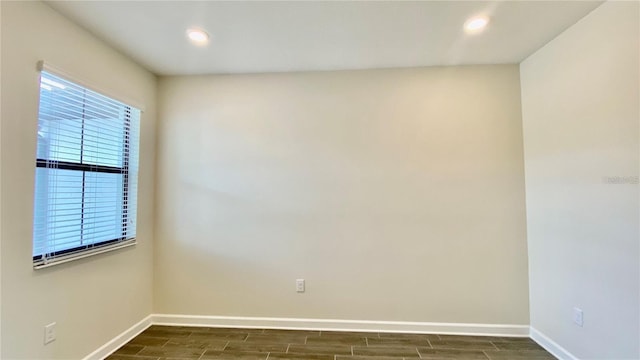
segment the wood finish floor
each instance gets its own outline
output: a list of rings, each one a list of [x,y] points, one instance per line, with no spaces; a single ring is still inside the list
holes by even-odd
[[[264,360],[292,359],[325,360],[359,360],[363,359],[382,360],[424,359],[505,360],[545,360],[556,359],[529,338],[462,336],[427,334],[410,334],[361,332],[308,331],[257,329],[152,326],[107,358],[109,360],[168,360],[191,359],[231,359]]]

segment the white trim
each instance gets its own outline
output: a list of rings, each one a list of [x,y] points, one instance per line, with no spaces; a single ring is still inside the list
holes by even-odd
[[[297,330],[347,331],[429,333],[460,335],[483,336],[529,337],[529,325],[480,324],[386,321],[323,319],[286,318],[258,317],[212,316],[161,314],[151,314],[98,349],[85,357],[83,360],[103,360],[143,331],[152,325],[215,327],[250,328],[286,329]],[[566,358],[572,360],[578,360],[574,358]]]
[[[164,325],[252,328],[264,328],[306,330],[390,332],[431,333],[460,335],[529,337],[529,325],[482,324],[450,323],[416,322],[352,320],[326,319],[282,318],[258,317],[210,316],[161,314],[151,314],[153,324]]]
[[[51,260],[39,260],[34,263],[33,268],[37,270],[77,260],[88,257],[97,255],[108,252],[113,251],[132,246],[137,244],[136,238],[124,241],[111,245],[100,247],[93,249],[87,250],[83,250],[78,252],[63,256],[57,257]]]
[[[539,331],[532,327],[530,327],[530,337],[537,343],[550,353],[560,360],[579,360],[579,359],[557,343]]]
[[[84,87],[94,91],[103,95],[121,102],[129,106],[134,107],[138,109],[144,113],[146,109],[144,105],[136,101],[119,96],[115,95],[111,92],[105,91],[99,87],[85,81],[74,76],[68,72],[61,69],[43,60],[37,61],[37,67],[38,71],[46,71],[62,77]]]
[[[152,316],[149,315],[131,327],[115,337],[111,340],[90,354],[83,358],[83,360],[102,360],[111,354],[152,325]]]

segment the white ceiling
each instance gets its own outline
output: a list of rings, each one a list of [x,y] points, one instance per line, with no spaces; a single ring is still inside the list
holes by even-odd
[[[474,64],[518,63],[598,6],[602,1],[514,1],[336,2],[305,1],[291,2],[273,2],[149,1],[49,1],[49,5],[115,47],[155,73],[162,75],[299,71]],[[473,36],[465,35],[461,26],[469,16],[489,13],[492,20],[485,33]],[[213,38],[207,47],[195,47],[186,40],[185,30],[193,25],[206,29]]]

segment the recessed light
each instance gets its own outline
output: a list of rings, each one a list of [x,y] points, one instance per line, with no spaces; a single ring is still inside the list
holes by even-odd
[[[209,40],[209,36],[204,30],[196,28],[189,28],[186,33],[188,38],[192,41],[191,42],[197,45],[204,45],[209,42],[207,41]]]
[[[476,16],[478,17],[473,17],[467,20],[464,25],[464,28],[467,33],[472,34],[478,33],[484,30],[486,26],[487,26],[489,22],[489,18],[486,16]]]

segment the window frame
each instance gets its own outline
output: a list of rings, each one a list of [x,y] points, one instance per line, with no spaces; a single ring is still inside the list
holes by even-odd
[[[77,86],[101,95],[122,104],[124,112],[123,118],[125,129],[122,133],[122,158],[121,167],[83,163],[81,154],[79,162],[54,160],[49,160],[36,157],[36,163],[35,170],[45,168],[77,171],[82,172],[82,206],[80,218],[82,223],[85,212],[85,179],[87,173],[105,173],[122,175],[122,219],[120,223],[121,237],[82,245],[66,249],[39,254],[33,254],[35,247],[32,252],[33,269],[39,269],[135,245],[137,244],[137,224],[132,238],[127,238],[126,224],[131,224],[131,218],[133,213],[133,221],[137,221],[137,196],[139,171],[136,165],[135,176],[136,176],[134,188],[130,188],[131,165],[131,140],[133,121],[137,121],[138,132],[136,153],[138,157],[140,144],[139,131],[142,121],[143,107],[132,105],[132,102],[124,101],[85,83],[41,61],[38,64],[38,94],[41,90],[42,72],[46,72],[72,83]],[[83,138],[86,118],[82,117],[82,126],[80,152],[83,153]],[[136,198],[135,209],[129,209],[129,200],[132,195]],[[132,116],[132,110],[139,110],[140,114],[138,118],[134,120]],[[41,98],[38,96],[38,123],[40,120]],[[35,231],[31,243],[33,247],[36,243]],[[38,190],[34,188],[34,196]],[[136,157],[136,164],[140,161]]]

